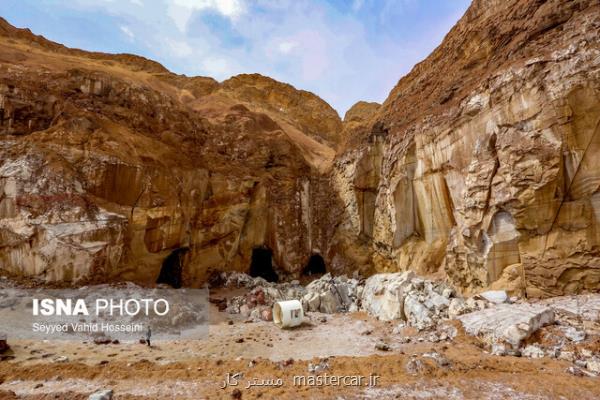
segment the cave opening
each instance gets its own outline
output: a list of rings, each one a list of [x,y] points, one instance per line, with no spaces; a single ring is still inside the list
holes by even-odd
[[[313,254],[304,268],[301,275],[305,276],[320,275],[327,273],[326,268],[325,262],[323,258],[320,254]]]
[[[182,284],[183,258],[189,249],[184,247],[173,250],[163,261],[161,269],[156,284],[166,284],[174,288],[181,288]]]
[[[253,249],[250,268],[249,275],[253,277],[260,277],[264,279],[269,282],[278,282],[279,277],[273,267],[272,257],[272,253],[271,249],[264,247],[258,247]]]

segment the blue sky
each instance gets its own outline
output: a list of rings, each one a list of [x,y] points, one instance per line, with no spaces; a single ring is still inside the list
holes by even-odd
[[[114,53],[134,53],[156,60],[178,74],[211,76],[220,81],[237,74],[257,72],[291,84],[297,88],[312,91],[330,103],[342,116],[351,105],[360,100],[382,102],[398,80],[435,48],[468,7],[471,0],[162,0],[1,0],[0,15],[16,26],[30,28],[33,32],[71,47]]]

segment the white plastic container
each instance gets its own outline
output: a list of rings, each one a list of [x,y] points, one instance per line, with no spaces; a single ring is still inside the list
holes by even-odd
[[[273,322],[281,328],[288,328],[298,326],[302,324],[304,316],[302,305],[300,301],[296,300],[290,300],[288,301],[283,301],[275,303],[273,307]]]

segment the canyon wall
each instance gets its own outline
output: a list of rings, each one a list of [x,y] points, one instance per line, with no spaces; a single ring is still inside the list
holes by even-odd
[[[376,271],[414,270],[420,273],[445,276],[451,283],[469,293],[491,285],[536,297],[600,289],[600,64],[600,4],[594,1],[507,1],[477,0],[431,55],[400,80],[380,109],[348,133],[346,149],[336,160],[332,178],[346,209],[345,223],[338,235],[363,247],[362,254]]]
[[[175,262],[183,269],[183,285],[200,286],[216,271],[249,271],[255,251],[268,251],[281,278],[298,277],[312,255],[321,254],[329,272],[364,274],[408,270],[445,279],[465,293],[492,286],[535,297],[599,290],[600,278],[600,4],[591,0],[476,0],[430,56],[399,81],[383,104],[359,102],[347,112],[343,122],[329,105],[315,95],[259,75],[240,75],[220,83],[210,78],[174,75],[155,62],[131,55],[110,55],[70,49],[0,21],[0,269],[9,273],[49,281],[73,282],[126,280],[155,283],[164,265]]]
[[[248,271],[255,248],[271,251],[276,273],[296,276],[314,253],[330,261],[330,240],[341,211],[324,172],[331,167],[343,125],[333,108],[315,95],[259,75],[241,75],[219,84],[211,78],[176,76],[155,63],[136,56],[93,53],[68,49],[0,20],[0,269],[11,274],[48,281],[73,282],[129,280],[144,283],[155,283],[164,264],[175,261],[182,270],[183,285],[203,285],[212,272],[228,270]]]

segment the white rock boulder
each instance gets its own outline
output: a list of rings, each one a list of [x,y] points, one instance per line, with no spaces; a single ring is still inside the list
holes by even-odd
[[[367,279],[362,294],[362,308],[370,314],[375,316],[379,319],[385,321],[400,319],[405,319],[404,310],[405,302],[405,298],[408,293],[407,289],[415,275],[410,272],[376,274]]]
[[[462,315],[458,317],[467,333],[474,336],[480,337],[486,341],[490,346],[495,343],[504,342],[509,344],[516,348],[520,347],[521,342],[543,326],[554,323],[554,312],[551,308],[540,305],[523,303],[521,304],[500,304],[494,307]]]

